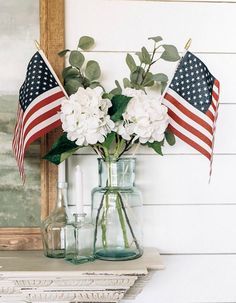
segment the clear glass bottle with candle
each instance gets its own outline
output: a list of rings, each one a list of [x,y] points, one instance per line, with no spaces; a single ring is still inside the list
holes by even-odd
[[[66,238],[65,245],[66,250],[65,253],[65,259],[75,264],[79,264],[87,262],[90,262],[94,260],[93,248],[94,240],[94,227],[88,219],[85,213],[80,213],[78,214],[74,214],[74,222],[66,225],[66,235],[65,240]]]
[[[65,227],[67,223],[68,219],[67,196],[67,182],[58,182],[58,196],[56,205],[52,213],[43,221],[41,226],[42,236],[44,251],[45,256],[53,258],[65,258]]]

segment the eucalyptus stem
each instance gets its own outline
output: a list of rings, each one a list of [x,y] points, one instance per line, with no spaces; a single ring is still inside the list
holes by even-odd
[[[142,81],[140,85],[142,85],[144,82],[148,73],[150,70],[151,66],[157,62],[160,58],[156,59],[158,60],[153,61],[154,59],[154,55],[155,57],[156,52],[158,49],[159,48],[162,46],[160,45],[156,47],[156,43],[155,42],[153,52],[151,57],[151,61],[150,64],[149,64],[144,76]]]
[[[124,218],[122,211],[122,207],[119,194],[117,192],[116,194],[116,207],[118,214],[119,218],[122,231],[124,243],[125,248],[129,248],[129,244],[127,235],[126,226]]]
[[[95,252],[97,237],[98,222],[101,210],[103,206],[104,200],[106,193],[108,193],[108,191],[106,191],[101,200],[101,202],[98,209],[95,223],[94,239],[94,254]]]
[[[141,250],[135,235],[130,222],[129,219],[129,218],[125,209],[125,207],[120,193],[118,192],[117,191],[118,196],[119,194],[121,206],[123,210],[126,220],[126,221],[128,225],[133,239],[135,243],[136,247],[139,251]]]

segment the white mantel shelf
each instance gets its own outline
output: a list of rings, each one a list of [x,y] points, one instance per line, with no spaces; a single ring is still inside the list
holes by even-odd
[[[130,261],[118,261],[116,262],[95,260],[95,262],[78,265],[74,265],[60,259],[51,259],[44,257],[41,251],[4,251],[0,252],[0,302],[45,302],[63,303],[76,302],[118,302],[122,299],[134,299],[141,291],[154,270],[160,270],[164,268],[161,258],[158,252],[155,248],[146,248],[142,257],[138,259]]]

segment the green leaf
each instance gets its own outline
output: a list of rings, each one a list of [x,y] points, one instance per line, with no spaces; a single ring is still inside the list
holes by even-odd
[[[89,87],[93,89],[94,88],[99,87],[102,85],[98,82],[94,82],[90,83]]]
[[[143,86],[149,86],[149,87],[154,85],[153,76],[154,75],[150,72],[148,72],[145,77],[145,78],[143,82]]]
[[[144,63],[144,58],[143,60],[142,52],[136,52],[135,54],[139,57],[140,63]]]
[[[103,99],[107,99],[111,100],[112,99],[114,95],[109,93],[104,93],[102,96]]]
[[[161,94],[165,91],[167,84],[167,82],[161,82]]]
[[[162,73],[158,73],[153,75],[153,80],[157,81],[158,82],[167,82],[168,80],[168,78],[166,74]]]
[[[83,50],[87,50],[91,48],[93,46],[94,46],[95,41],[94,40],[92,37],[86,36],[82,36],[84,37],[81,37],[78,44],[78,48],[81,48]]]
[[[143,62],[146,64],[150,64],[151,63],[151,59],[150,55],[145,47],[142,47],[142,54]]]
[[[76,144],[75,142],[71,141],[67,138],[67,133],[63,133],[63,135],[53,144],[52,148],[43,158],[57,165],[64,161],[64,160],[81,147],[77,145]]]
[[[155,150],[155,152],[161,155],[163,155],[162,151],[162,147],[163,143],[161,142],[156,141],[152,143],[149,142],[147,143],[148,147],[149,147]]]
[[[153,37],[150,37],[147,39],[152,40],[153,40],[157,43],[163,40],[161,36],[157,36]]]
[[[70,67],[65,68],[63,71],[62,75],[65,81],[68,81],[69,79],[78,77],[79,73],[77,69],[70,66]]]
[[[168,128],[165,132],[165,138],[167,142],[170,146],[173,146],[176,142],[176,140],[174,135]]]
[[[95,61],[93,60],[89,60],[91,61],[88,61],[86,66],[85,73],[86,77],[91,81],[98,79],[101,75],[101,72],[99,64]]]
[[[138,67],[136,71],[132,72],[130,76],[130,79],[133,84],[137,84],[139,85],[141,84],[143,80],[144,70],[142,67]]]
[[[180,56],[179,56],[177,48],[173,45],[162,45],[164,49],[164,51],[161,56],[160,58],[162,58],[164,60],[172,62],[178,61],[180,58]]]
[[[111,89],[110,94],[115,95],[120,95],[122,92],[123,91],[118,88],[116,88],[112,90]]]
[[[137,67],[135,61],[131,55],[129,54],[127,54],[126,58],[126,62],[131,72],[131,73],[135,71],[136,71]]]
[[[108,149],[109,149],[113,142],[114,142],[116,135],[116,133],[114,132],[112,132],[108,134],[105,140],[102,144],[102,146],[103,146]]]
[[[69,62],[71,65],[80,69],[82,66],[85,60],[85,59],[84,55],[80,52],[76,50],[72,50],[74,51],[71,51],[69,58]]]
[[[131,87],[131,83],[129,79],[128,78],[124,78],[123,81],[124,88]]]
[[[116,95],[120,95],[122,93],[122,89],[118,81],[116,80],[115,79],[116,88],[111,91],[110,90],[110,94]]]
[[[58,53],[59,56],[62,57],[66,55],[66,53],[70,51],[69,49],[64,49],[66,50],[63,50],[59,52]]]
[[[115,122],[123,119],[122,115],[126,109],[127,106],[129,102],[132,98],[133,97],[129,97],[122,95],[116,95],[112,98],[111,103],[112,101],[112,107],[109,108],[108,113],[111,117],[111,119]]]
[[[69,95],[76,93],[79,87],[83,87],[83,85],[80,80],[79,78],[71,78],[73,79],[69,79],[65,84],[64,87],[66,91]]]

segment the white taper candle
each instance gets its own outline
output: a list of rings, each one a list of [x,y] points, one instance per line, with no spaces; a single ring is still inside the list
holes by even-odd
[[[79,164],[75,168],[75,189],[76,207],[76,212],[78,213],[82,213],[84,212],[83,197],[83,175],[82,170]]]

